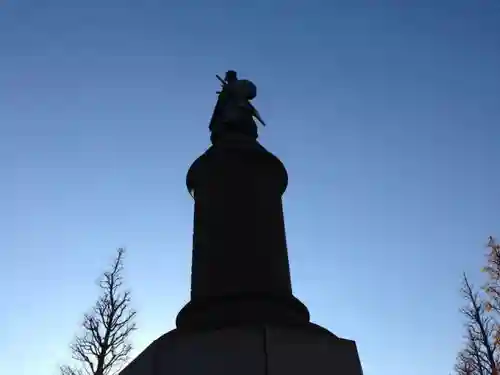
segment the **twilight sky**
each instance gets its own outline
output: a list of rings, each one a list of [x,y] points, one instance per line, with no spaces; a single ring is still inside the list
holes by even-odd
[[[193,205],[183,183],[190,163],[208,147],[208,124],[219,87],[214,75],[233,68],[260,87],[255,104],[269,126],[261,131],[261,143],[281,158],[289,170],[290,184],[284,200],[288,240],[295,294],[309,306],[313,320],[339,335],[356,340],[366,375],[449,374],[462,337],[459,290],[461,271],[469,271],[472,280],[479,280],[487,235],[500,233],[499,155],[500,129],[500,2],[492,0],[351,1],[289,0],[185,0],[181,1],[125,0],[6,0],[0,5],[0,296],[0,374],[57,374],[57,366],[69,358],[68,344],[77,331],[84,312],[92,306],[97,295],[95,281],[113,258],[118,246],[127,246],[126,275],[139,314],[134,356],[159,335],[173,328],[176,313],[188,299]]]

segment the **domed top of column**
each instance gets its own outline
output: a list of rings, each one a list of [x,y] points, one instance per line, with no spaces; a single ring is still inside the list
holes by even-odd
[[[189,194],[193,196],[197,185],[207,178],[214,178],[213,172],[224,166],[234,166],[243,164],[249,166],[253,166],[253,168],[245,168],[246,173],[253,173],[264,174],[268,176],[268,181],[277,187],[281,195],[286,191],[288,184],[288,174],[284,165],[280,159],[261,145],[260,143],[253,139],[244,135],[234,134],[228,134],[213,145],[193,162],[188,171],[186,178],[186,184]]]

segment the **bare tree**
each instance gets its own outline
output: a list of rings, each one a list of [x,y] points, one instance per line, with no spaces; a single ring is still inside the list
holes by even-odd
[[[488,280],[484,288],[489,298],[488,310],[496,315],[500,314],[500,246],[492,236],[489,236],[487,246],[489,250],[488,253],[487,264],[482,271],[487,273]]]
[[[465,348],[461,351],[457,357],[457,362],[455,368],[457,375],[490,375],[484,365],[486,359],[475,337],[472,329],[469,326],[467,329],[466,341],[467,339]]]
[[[476,338],[473,330],[469,327],[467,331],[468,335],[468,340],[467,345],[465,350],[471,358],[473,358],[474,367],[474,371],[475,371],[477,375],[488,375],[487,369],[485,368],[484,364],[487,359],[484,355],[481,349],[481,346]]]
[[[458,375],[485,375],[477,371],[474,361],[468,352],[464,349],[458,354],[457,358],[457,362],[455,366],[455,373]]]
[[[135,318],[137,312],[130,307],[131,298],[129,290],[123,290],[123,275],[122,277],[124,249],[120,248],[110,270],[104,273],[99,285],[102,293],[90,313],[84,314],[83,325],[83,333],[75,338],[74,342],[70,346],[73,359],[78,362],[78,366],[62,366],[60,370],[61,375],[111,375],[120,370],[127,360],[132,347],[128,337],[136,329]]]
[[[458,363],[464,363],[466,357],[468,365],[467,370],[472,371],[471,375],[497,375],[496,359],[498,347],[495,338],[494,340],[495,328],[494,323],[491,317],[487,312],[487,303],[480,298],[479,294],[469,282],[465,273],[463,276],[463,285],[461,291],[466,303],[461,310],[467,320],[466,324],[467,330],[467,344],[465,348],[459,355]]]

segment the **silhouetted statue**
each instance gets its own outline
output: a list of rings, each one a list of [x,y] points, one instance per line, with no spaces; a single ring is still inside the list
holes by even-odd
[[[225,135],[232,134],[244,135],[255,140],[258,136],[257,127],[254,117],[264,125],[257,111],[250,102],[250,101],[256,97],[257,89],[254,83],[245,79],[238,79],[236,71],[226,71],[225,80],[216,75],[222,86],[221,91],[217,92],[218,98],[210,123],[209,128],[211,132],[211,140],[214,145],[218,140],[223,139]]]

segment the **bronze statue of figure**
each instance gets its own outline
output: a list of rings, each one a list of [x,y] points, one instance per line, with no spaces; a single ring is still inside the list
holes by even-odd
[[[224,79],[217,77],[221,83],[221,91],[217,92],[218,98],[210,123],[209,128],[211,132],[211,141],[214,144],[228,134],[234,134],[243,135],[255,140],[258,136],[257,126],[254,117],[265,126],[258,112],[253,106],[250,101],[256,97],[257,89],[254,83],[245,79],[238,79],[236,71],[228,70]]]

